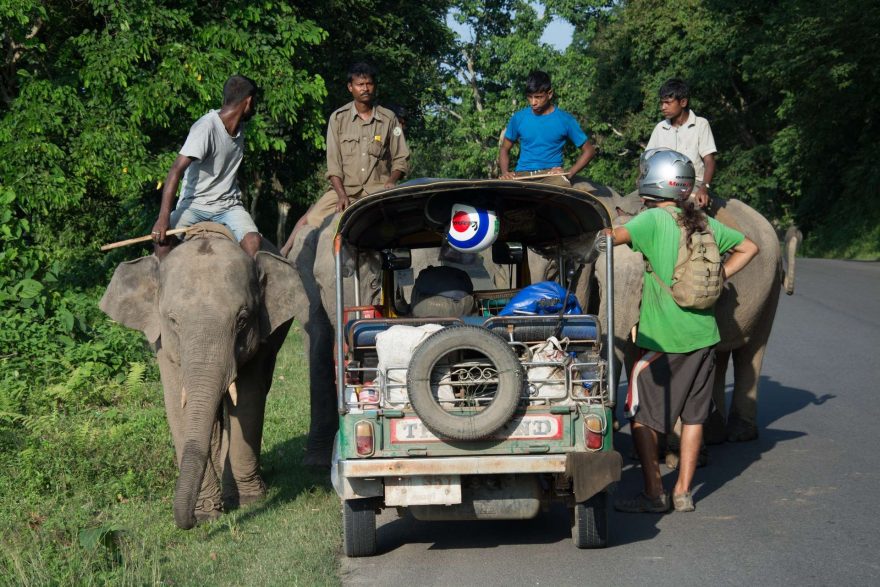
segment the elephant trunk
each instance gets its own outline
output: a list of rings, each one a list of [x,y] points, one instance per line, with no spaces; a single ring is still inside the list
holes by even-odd
[[[795,272],[796,254],[799,243],[803,240],[802,233],[793,224],[786,232],[784,240],[784,244],[786,267],[783,286],[787,295],[793,295],[795,286]]]
[[[222,336],[218,333],[206,334],[203,330],[196,341],[189,341],[181,347],[189,350],[181,361],[183,387],[186,391],[186,403],[183,413],[184,429],[183,444],[179,466],[179,475],[175,490],[173,510],[176,524],[182,529],[190,529],[196,524],[195,509],[211,450],[211,439],[222,397],[235,378],[235,358],[229,335]],[[225,339],[230,342],[222,344]]]

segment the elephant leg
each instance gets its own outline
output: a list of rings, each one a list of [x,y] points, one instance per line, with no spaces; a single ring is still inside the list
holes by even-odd
[[[164,393],[164,399],[166,414],[175,448],[175,461],[179,468],[182,459],[185,440],[186,423],[184,413],[180,368],[168,358],[163,349],[159,349],[157,356]],[[221,440],[221,424],[219,413],[213,424],[211,439],[210,458],[205,470],[196,504],[195,515],[198,520],[205,520],[217,518],[222,511],[219,479]]]
[[[310,424],[303,464],[309,466],[330,467],[333,444],[338,425],[333,349],[334,341],[334,328],[322,304],[322,298],[316,275],[317,263],[324,262],[333,265],[332,257],[318,254],[319,230],[302,230],[295,240],[289,258],[295,265],[301,278],[294,295],[297,300],[301,300],[300,311],[297,315],[304,332],[304,344],[307,354],[309,369],[310,403]]]
[[[725,427],[726,401],[725,395],[726,379],[726,373],[731,355],[730,351],[716,351],[716,362],[715,377],[713,385],[713,400],[708,419],[704,426],[704,443],[709,444],[722,444],[726,439],[727,433]]]
[[[254,357],[246,364],[239,368],[236,386],[238,398],[235,405],[228,393],[223,397],[227,415],[226,426],[226,446],[223,471],[223,500],[232,506],[245,505],[262,499],[266,494],[266,486],[260,474],[260,460],[266,401],[272,382],[277,354],[287,335],[290,323],[276,329],[264,343]]]
[[[333,351],[334,331],[323,309],[319,307],[311,313],[309,322],[304,328],[308,335],[310,398],[310,412],[311,422],[303,464],[308,466],[329,467],[331,462],[333,443],[338,427],[338,418]]]
[[[234,406],[228,394],[223,398],[228,415],[228,426],[227,433],[228,443],[223,470],[223,501],[231,507],[235,507],[255,502],[266,496],[266,486],[260,474],[260,457],[267,392],[264,386],[257,385],[255,381],[261,374],[244,371],[239,373],[236,383],[238,395],[237,402]]]
[[[739,442],[752,440],[758,438],[757,419],[757,406],[759,377],[766,348],[766,341],[756,341],[754,339],[745,346],[733,352],[734,372],[734,388],[727,428],[727,439],[731,442]]]

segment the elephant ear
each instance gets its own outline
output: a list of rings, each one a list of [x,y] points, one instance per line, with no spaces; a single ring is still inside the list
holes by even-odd
[[[100,309],[112,319],[130,328],[142,331],[151,344],[156,343],[160,335],[158,303],[159,260],[153,255],[120,264],[116,269],[110,282],[99,304]]]
[[[292,264],[285,259],[273,253],[265,251],[259,251],[255,258],[259,270],[263,301],[261,312],[264,332],[266,338],[279,327],[293,319],[295,312],[295,298],[294,293],[298,283],[298,275]]]

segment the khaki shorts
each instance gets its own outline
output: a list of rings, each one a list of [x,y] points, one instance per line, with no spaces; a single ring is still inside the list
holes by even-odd
[[[334,189],[330,189],[319,198],[312,206],[306,214],[306,222],[309,226],[320,228],[325,220],[336,213],[336,204],[338,200],[338,195]],[[348,196],[351,203],[366,195],[366,191],[363,189],[355,193],[349,193]]]
[[[713,346],[682,354],[645,351],[636,363],[630,376],[625,408],[627,417],[660,433],[670,432],[679,416],[685,425],[704,423],[708,416],[712,396],[715,368],[715,354]]]

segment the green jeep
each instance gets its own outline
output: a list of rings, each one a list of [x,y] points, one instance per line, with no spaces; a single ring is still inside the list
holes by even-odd
[[[601,199],[573,188],[530,182],[493,180],[419,180],[358,200],[341,215],[334,243],[336,263],[336,379],[340,422],[331,471],[333,485],[343,502],[344,552],[350,557],[376,554],[376,513],[387,507],[403,508],[419,520],[530,519],[557,500],[570,508],[572,538],[578,548],[602,548],[608,543],[607,492],[620,477],[621,457],[612,447],[613,374],[605,356],[613,341],[609,333],[603,338],[597,317],[572,308],[571,282],[609,244],[600,231],[611,223]],[[489,252],[464,254],[449,249],[446,242],[453,208],[462,204],[495,212],[499,234]],[[366,254],[381,260],[382,303],[371,307],[343,297],[345,256],[363,259]],[[532,281],[528,259],[537,255],[554,263],[562,296],[540,298],[532,312],[504,313],[503,308]],[[415,257],[450,269],[425,271],[433,277],[433,291],[419,292],[417,278],[407,301]],[[449,276],[451,296],[436,295],[442,278]],[[472,278],[473,291],[463,291],[461,272]],[[608,303],[607,332],[613,332],[613,303]],[[611,301],[613,282],[605,293]]]

